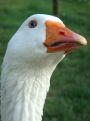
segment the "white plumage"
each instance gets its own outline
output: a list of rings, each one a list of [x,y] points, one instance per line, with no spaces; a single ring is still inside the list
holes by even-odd
[[[21,26],[9,42],[3,62],[2,66],[1,81],[1,121],[41,121],[42,119],[43,112],[43,108],[45,101],[46,96],[50,86],[50,78],[57,64],[64,58],[66,54],[74,49],[75,49],[81,45],[86,45],[87,42],[86,42],[85,38],[81,37],[81,36],[74,33],[67,29],[63,23],[59,18],[48,15],[41,14],[37,14],[28,18]]]

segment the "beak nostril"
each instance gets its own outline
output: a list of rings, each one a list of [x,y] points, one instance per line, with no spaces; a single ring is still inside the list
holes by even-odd
[[[65,32],[63,31],[59,31],[60,36],[61,35],[65,35]]]

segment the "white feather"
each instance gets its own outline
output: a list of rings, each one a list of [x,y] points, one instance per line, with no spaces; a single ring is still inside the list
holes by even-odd
[[[43,108],[48,90],[49,90],[50,82],[51,75],[59,61],[61,61],[64,57],[65,56],[64,52],[62,52],[51,54],[46,52],[47,50],[43,43],[46,38],[46,29],[45,24],[44,24],[46,20],[50,20],[57,21],[62,23],[63,22],[59,19],[55,17],[47,15],[39,14],[30,17],[23,23],[19,29],[11,39],[9,42],[2,66],[1,83],[1,121],[41,121],[42,119],[43,112]],[[30,29],[28,26],[28,22],[33,19],[36,19],[38,22],[38,26],[34,29]]]

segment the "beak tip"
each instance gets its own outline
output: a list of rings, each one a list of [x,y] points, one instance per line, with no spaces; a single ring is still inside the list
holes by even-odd
[[[76,37],[78,41],[79,44],[83,45],[87,45],[87,41],[86,38],[83,37],[83,36],[76,34],[77,37]]]
[[[82,43],[81,44],[83,45],[87,45],[87,40],[83,37],[81,41]]]

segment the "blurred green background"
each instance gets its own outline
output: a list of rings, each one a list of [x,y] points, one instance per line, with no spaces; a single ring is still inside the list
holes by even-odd
[[[90,0],[60,0],[59,6],[60,6],[59,16],[68,27],[80,34],[81,34],[86,37],[88,41],[88,45],[79,49],[79,50],[67,56],[58,66],[54,72],[54,73],[51,80],[51,87],[47,97],[46,103],[44,108],[44,112],[43,121],[90,121],[90,40]],[[0,64],[2,63],[3,57],[5,53],[6,47],[9,40],[12,36],[17,30],[24,20],[29,16],[33,14],[38,13],[52,14],[52,0],[4,0],[0,0]]]

